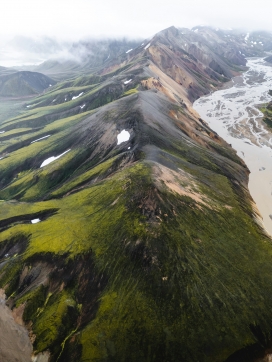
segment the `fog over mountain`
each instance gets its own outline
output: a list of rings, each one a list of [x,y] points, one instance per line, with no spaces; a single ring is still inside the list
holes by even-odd
[[[18,35],[26,35],[31,36],[44,35],[53,36],[64,39],[75,40],[86,36],[99,37],[104,36],[109,37],[124,36],[145,38],[153,35],[162,29],[174,25],[178,27],[192,27],[200,24],[214,26],[218,26],[222,28],[245,28],[251,30],[272,30],[271,19],[269,11],[269,4],[268,0],[252,1],[242,0],[238,1],[232,0],[226,2],[209,0],[204,1],[194,0],[187,2],[182,2],[178,0],[172,0],[168,2],[159,1],[157,2],[140,0],[136,2],[131,2],[120,0],[115,2],[108,0],[101,2],[90,0],[79,0],[75,2],[71,0],[60,0],[56,1],[50,0],[40,0],[39,2],[32,0],[21,1],[17,0],[12,0],[5,3],[5,7],[1,11],[0,35],[8,37]]]
[[[114,2],[107,0],[100,2],[85,0],[78,0],[77,2],[60,0],[56,3],[51,0],[35,2],[34,0],[12,0],[7,2],[2,10],[2,18],[0,26],[0,57],[2,66],[13,66],[35,64],[39,64],[48,59],[66,59],[80,61],[83,53],[76,54],[70,51],[73,42],[84,39],[131,39],[143,39],[150,38],[159,31],[171,26],[191,28],[200,25],[218,27],[228,30],[234,28],[246,31],[263,30],[272,31],[268,2],[264,0],[258,2],[242,0],[238,2],[233,0],[226,2],[209,0],[204,2],[200,0],[193,0],[185,3],[175,0],[168,2],[160,2],[155,3],[141,0],[132,3],[121,0]]]

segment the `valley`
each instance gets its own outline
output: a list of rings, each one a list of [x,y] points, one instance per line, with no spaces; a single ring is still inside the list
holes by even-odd
[[[272,183],[272,173],[271,162],[272,152],[271,148],[272,142],[271,129],[262,121],[263,117],[263,113],[259,110],[262,104],[267,103],[272,99],[268,92],[272,87],[272,70],[271,65],[260,58],[248,60],[248,64],[249,70],[242,75],[233,79],[230,88],[218,91],[201,98],[194,103],[194,108],[209,125],[215,131],[228,142],[230,143],[247,165],[250,171],[249,182],[249,190],[262,216],[265,228],[270,235],[272,234],[272,205],[271,201]]]

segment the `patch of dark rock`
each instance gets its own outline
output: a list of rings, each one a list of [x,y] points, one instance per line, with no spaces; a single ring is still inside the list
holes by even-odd
[[[76,257],[72,260],[68,260],[64,257],[53,257],[54,261],[54,267],[51,271],[49,277],[49,289],[51,293],[55,293],[63,288],[76,290],[76,299],[77,303],[82,305],[81,312],[77,322],[79,326],[83,328],[85,326],[95,317],[99,304],[99,299],[108,282],[108,277],[105,272],[101,273],[96,270],[92,250],[82,255]],[[52,264],[53,260],[50,261],[50,254],[47,255],[48,262]]]
[[[4,241],[1,243],[0,252],[0,260],[1,260],[13,257],[14,255],[21,254],[26,250],[29,240],[27,236],[22,234],[20,234],[8,240]]]
[[[2,141],[15,138],[16,137],[23,136],[21,135],[29,134],[33,132],[36,132],[42,129],[42,127],[37,127],[39,128],[33,128],[32,130],[28,130],[21,132],[15,133],[8,135],[3,136],[1,137],[1,141]],[[33,140],[31,139],[32,140],[25,141],[25,145],[26,145]],[[35,138],[32,139],[35,140]]]
[[[31,220],[35,219],[39,219],[42,221],[46,220],[48,217],[52,216],[58,212],[58,209],[49,209],[47,210],[41,211],[36,213],[20,215],[12,217],[2,220],[0,220],[0,229],[10,227],[16,224],[18,224],[31,223]]]
[[[151,250],[145,245],[141,242],[137,242],[133,246],[130,242],[126,247],[126,251],[129,255],[131,260],[146,270],[150,268],[152,263],[152,257]]]
[[[82,344],[80,344],[74,337],[73,339],[71,338],[66,344],[65,342],[65,346],[60,357],[58,357],[58,362],[76,361],[80,361],[80,359],[82,355]]]
[[[28,287],[33,287],[35,283],[36,284],[39,284],[45,281],[48,276],[48,271],[49,273],[50,269],[46,263],[38,263],[27,270],[27,273],[24,278],[23,275],[20,279],[19,286],[17,290],[18,293],[17,298],[21,296],[19,295],[23,292],[25,293],[27,289],[31,289]],[[41,280],[37,283],[37,279],[41,276],[42,276]]]
[[[263,358],[265,355],[265,351],[263,347],[259,344],[257,343],[255,344],[247,347],[243,349],[236,352],[228,358],[225,362],[254,362],[260,358]]]
[[[255,337],[258,342],[254,344],[248,346],[236,352],[229,357],[225,362],[260,362],[269,361],[266,357],[267,353],[271,353],[272,343],[272,339],[269,340],[266,335],[264,335],[260,327],[254,325],[250,325],[250,328]]]

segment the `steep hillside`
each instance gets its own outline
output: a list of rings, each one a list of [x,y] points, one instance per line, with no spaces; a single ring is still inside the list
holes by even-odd
[[[45,93],[25,103],[22,113],[0,123],[0,269],[0,287],[5,288],[10,308],[21,315],[30,332],[35,355],[43,352],[50,353],[49,362],[111,361],[152,362],[201,361],[205,362],[224,361],[235,352],[247,346],[264,346],[270,338],[272,298],[272,242],[260,226],[258,213],[247,189],[249,171],[233,149],[205,124],[191,107],[194,99],[223,85],[230,77],[243,69],[245,62],[243,56],[233,57],[220,42],[207,40],[193,31],[178,30],[172,27],[161,32],[129,52],[125,52],[91,72],[55,85]]]
[[[37,94],[43,92],[47,88],[55,83],[55,81],[44,75],[40,73],[35,72],[23,71],[19,71],[21,72],[16,72],[9,74],[0,75],[0,96],[9,97],[14,97],[27,96]]]

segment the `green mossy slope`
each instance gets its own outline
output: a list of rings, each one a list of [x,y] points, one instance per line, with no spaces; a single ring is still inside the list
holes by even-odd
[[[30,236],[27,248],[16,262],[16,269],[8,264],[9,277],[14,280],[21,267],[35,256],[43,260],[42,254],[63,255],[64,259],[73,259],[91,251],[97,275],[107,274],[107,284],[100,298],[98,311],[94,319],[78,334],[77,343],[82,344],[82,360],[97,360],[136,361],[140,359],[147,361],[201,360],[206,361],[223,360],[242,345],[257,342],[250,329],[250,324],[258,323],[268,333],[270,326],[267,314],[271,306],[271,294],[266,290],[271,272],[271,244],[257,229],[253,219],[239,207],[239,199],[228,182],[221,183],[221,207],[215,210],[203,206],[199,208],[191,198],[156,190],[151,180],[151,169],[149,165],[138,163],[119,174],[94,186],[58,201],[48,201],[27,206],[30,213],[55,208],[59,210],[56,214],[37,224],[13,224],[0,235],[3,244],[20,233]],[[80,314],[77,292],[78,285],[67,285],[67,294],[64,301],[61,291],[54,291],[56,302],[41,304],[30,318],[27,312],[27,319],[37,320],[32,327],[37,336],[35,345],[37,352],[49,348],[54,353],[60,343],[59,335],[66,336],[56,330],[62,328],[64,317],[68,307],[75,309],[73,313]],[[2,209],[14,216],[22,214],[26,204],[2,204]],[[149,217],[144,215],[144,202],[149,197],[154,205],[155,220],[151,221]],[[67,330],[81,329],[75,320]],[[226,200],[232,209],[224,207]],[[19,290],[15,282],[12,290]],[[49,317],[53,313],[53,326]],[[16,299],[16,292],[12,297]]]
[[[124,79],[129,79],[136,64],[132,62],[100,84],[87,84],[87,79],[74,80],[67,89],[61,85],[31,102],[32,109],[2,123],[0,128],[7,131],[0,136],[6,136],[1,143],[0,179],[0,287],[5,288],[11,308],[24,307],[23,318],[35,336],[34,353],[50,350],[50,362],[94,362],[119,361],[168,362],[185,361],[222,362],[240,348],[270,339],[272,298],[272,243],[256,222],[253,204],[247,189],[248,170],[232,149],[218,137],[190,111],[153,90],[143,90],[140,85],[141,76],[135,76],[129,87],[124,87]],[[124,129],[129,131],[131,139],[118,145],[116,136]],[[69,150],[66,154],[45,166],[39,167],[47,159]],[[84,93],[77,99],[62,102],[67,92],[72,97]],[[89,100],[89,108],[81,112],[78,107]],[[30,143],[48,135],[46,139]],[[35,219],[40,219],[39,223],[31,223]]]

